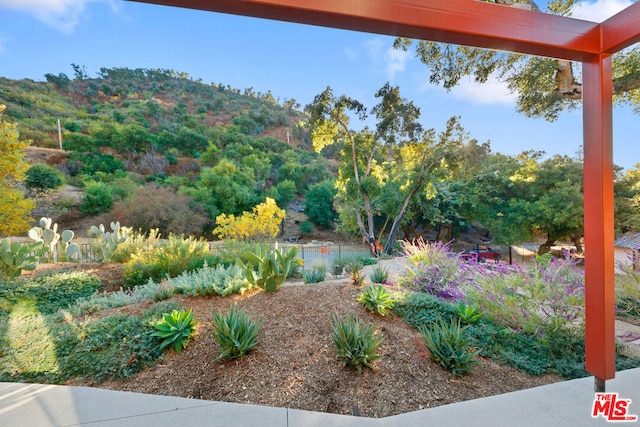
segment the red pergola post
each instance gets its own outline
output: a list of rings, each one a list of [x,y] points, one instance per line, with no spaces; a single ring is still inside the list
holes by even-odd
[[[607,55],[598,55],[591,60],[583,62],[583,118],[584,140],[584,205],[585,249],[587,254],[585,261],[586,370],[595,375],[595,391],[604,391],[605,380],[615,378],[615,365],[614,236],[613,154],[612,133],[612,76],[611,57]]]

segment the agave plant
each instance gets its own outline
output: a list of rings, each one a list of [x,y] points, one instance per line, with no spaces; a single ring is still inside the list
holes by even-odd
[[[195,327],[197,323],[191,309],[189,311],[179,310],[174,310],[169,314],[167,313],[163,314],[163,320],[156,324],[155,327],[157,331],[151,335],[164,339],[160,345],[160,351],[168,346],[172,346],[177,353],[181,352],[188,344],[195,331]]]
[[[430,353],[431,359],[444,367],[454,374],[461,375],[470,371],[472,366],[478,362],[474,358],[479,352],[479,350],[472,350],[469,346],[469,340],[464,334],[466,327],[461,326],[460,319],[454,319],[448,324],[440,318],[436,323],[432,324],[431,327],[421,327],[420,331],[423,337],[425,346]]]
[[[365,288],[364,292],[361,293],[358,298],[358,302],[362,303],[369,311],[380,314],[381,316],[385,316],[393,307],[393,301],[389,293],[384,286],[377,284],[379,285],[371,285]]]
[[[376,283],[380,283],[382,284],[387,283],[389,276],[389,272],[386,268],[378,266],[374,267],[370,277],[371,282]]]
[[[361,286],[364,281],[364,275],[362,271],[364,266],[362,260],[354,258],[346,262],[345,269],[349,275],[352,284],[356,286]]]
[[[375,325],[369,324],[361,324],[359,320],[355,319],[353,315],[349,315],[346,319],[334,314],[332,320],[332,341],[336,347],[338,356],[342,361],[345,366],[348,365],[355,367],[360,374],[362,367],[374,368],[372,362],[381,357],[377,352],[378,347],[382,344],[383,339],[375,334]]]
[[[252,321],[251,316],[243,309],[237,309],[234,303],[229,311],[225,316],[220,310],[213,314],[214,338],[219,345],[223,349],[217,359],[234,358],[239,358],[247,354],[257,346],[259,329],[261,325],[261,321],[257,322]]]
[[[463,322],[467,324],[471,324],[475,323],[482,317],[482,313],[478,311],[477,307],[474,305],[466,305],[463,301],[459,301],[455,307],[458,315]]]

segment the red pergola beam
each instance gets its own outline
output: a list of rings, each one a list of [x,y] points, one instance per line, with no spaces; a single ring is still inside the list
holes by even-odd
[[[630,46],[635,43],[640,42],[640,2],[636,2],[607,20],[601,24],[602,30],[602,52],[612,54],[620,50]]]
[[[585,60],[600,52],[600,38],[598,24],[559,16],[472,0],[246,0],[135,0],[143,2],[307,24],[373,33],[450,43],[579,61]]]

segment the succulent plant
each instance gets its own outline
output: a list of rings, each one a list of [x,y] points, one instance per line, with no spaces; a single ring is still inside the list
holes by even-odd
[[[14,278],[19,276],[23,270],[34,270],[38,264],[38,257],[42,255],[46,249],[40,243],[36,242],[24,245],[17,241],[12,241],[8,238],[4,238],[0,243],[0,277],[9,278]]]
[[[246,254],[247,264],[238,258],[236,263],[243,271],[248,282],[255,286],[258,286],[266,292],[272,292],[278,289],[291,271],[293,261],[297,254],[298,248],[293,246],[285,255],[278,249],[271,250],[268,248],[259,248],[256,253],[250,252]]]
[[[28,233],[29,238],[36,242],[41,243],[46,250],[42,255],[46,254],[48,263],[57,261],[57,245],[61,240],[64,254],[68,258],[73,258],[79,251],[79,244],[70,242],[74,236],[73,230],[65,230],[60,234],[57,232],[58,228],[58,224],[53,222],[51,218],[46,217],[42,217],[39,222],[39,226],[32,227]]]
[[[121,230],[120,223],[118,222],[111,222],[110,227],[111,231],[106,231],[105,227],[102,223],[98,226],[90,226],[89,235],[94,237],[99,240],[99,244],[102,255],[102,261],[105,262],[109,261],[111,256],[119,244],[125,242],[127,237]]]

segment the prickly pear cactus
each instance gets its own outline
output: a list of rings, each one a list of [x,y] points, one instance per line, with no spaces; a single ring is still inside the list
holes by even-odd
[[[70,260],[75,258],[80,251],[80,248],[78,244],[70,241],[74,238],[74,232],[70,230],[64,230],[61,234],[61,240],[63,249],[66,256]]]
[[[110,229],[112,230],[107,232],[103,224],[91,226],[89,231],[89,235],[94,236],[98,241],[102,255],[102,261],[106,262],[110,260],[111,256],[119,244],[126,242],[126,235],[121,232],[120,222],[110,222]]]
[[[7,237],[0,242],[0,277],[9,278],[14,278],[20,276],[22,270],[34,270],[38,264],[38,257],[44,253],[45,249],[42,245],[37,242],[24,245],[17,241],[12,241]]]

